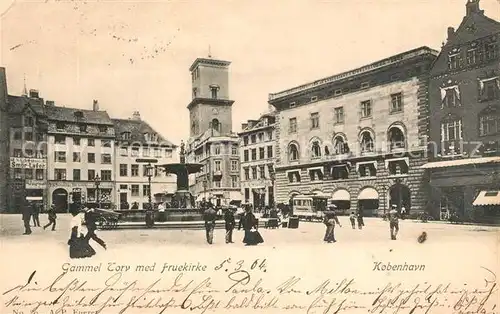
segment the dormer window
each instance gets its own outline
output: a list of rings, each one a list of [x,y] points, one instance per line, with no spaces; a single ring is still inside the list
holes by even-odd
[[[65,124],[61,122],[57,122],[56,125],[56,129],[59,130],[64,130],[65,128]]]
[[[107,133],[107,126],[99,126],[98,129],[99,127],[99,132],[105,133],[106,131]]]
[[[131,136],[131,133],[129,132],[123,132],[121,135],[122,140],[130,140]]]
[[[454,55],[450,55],[449,58],[448,66],[450,70],[456,69],[459,68],[460,59],[460,55],[458,54],[452,54]]]
[[[83,124],[82,124],[79,126],[80,132],[87,132],[87,125]]]
[[[78,119],[82,119],[83,117],[83,112],[81,111],[75,111],[74,114],[75,118]]]
[[[149,141],[148,142],[151,140],[151,136],[150,133],[144,133],[144,137],[145,141]]]

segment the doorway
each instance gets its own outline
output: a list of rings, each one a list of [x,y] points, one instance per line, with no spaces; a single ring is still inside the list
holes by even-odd
[[[119,199],[120,203],[120,209],[129,209],[128,198],[128,196],[126,192],[121,192],[120,195]]]
[[[410,211],[411,207],[411,192],[409,188],[405,185],[401,184],[394,184],[389,190],[389,209],[392,208],[392,205],[396,205],[398,211],[401,211],[402,207],[404,207],[407,215]]]
[[[52,201],[55,207],[56,212],[60,213],[64,213],[68,211],[68,192],[64,189],[60,188],[55,190],[54,191],[52,195]]]

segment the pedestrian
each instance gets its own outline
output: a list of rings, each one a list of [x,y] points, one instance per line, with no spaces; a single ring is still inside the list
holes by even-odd
[[[33,215],[33,219],[34,227],[40,227],[39,215],[40,211],[40,206],[38,204],[32,203],[31,203]]]
[[[356,225],[356,219],[357,217],[354,211],[352,212],[351,213],[349,217],[351,223],[352,229],[355,229]]]
[[[391,240],[395,240],[398,238],[396,238],[399,231],[399,222],[398,217],[397,206],[393,204],[392,209],[389,213],[390,232],[391,236]]]
[[[21,210],[23,223],[24,223],[25,233],[24,231],[23,235],[30,235],[32,232],[30,226],[31,219],[32,215],[32,209],[30,205],[25,201],[21,206],[22,206]]]
[[[364,226],[364,222],[363,218],[362,209],[358,211],[357,216],[358,227],[360,230]]]
[[[235,225],[235,219],[233,210],[230,206],[226,211],[224,215],[225,225],[226,235],[225,239],[226,243],[234,243],[232,239],[232,236]]]
[[[43,227],[44,230],[50,226],[52,225],[52,231],[55,231],[56,223],[56,219],[57,217],[54,204],[53,206],[52,204],[47,212],[49,223]]]
[[[84,213],[80,211],[79,207],[74,206],[70,211],[72,215],[70,239],[68,241],[70,258],[84,258],[91,257],[96,254],[95,250],[90,245],[88,239],[85,235],[83,225],[84,217]]]
[[[206,235],[206,239],[208,244],[212,244],[213,242],[213,235],[216,221],[217,217],[217,212],[212,208],[214,207],[209,205],[207,209],[205,210],[203,216],[204,216]]]
[[[256,245],[264,242],[263,238],[258,231],[258,221],[253,213],[252,214],[251,206],[247,206],[245,209],[245,214],[240,218],[238,230],[239,230],[243,227],[245,234],[243,239],[243,243],[247,246]]]
[[[92,239],[105,249],[107,249],[107,247],[104,241],[95,234],[95,232],[97,229],[97,214],[95,213],[95,209],[89,209],[85,207],[84,210],[84,218],[85,224],[87,228],[87,233],[85,236],[87,242],[89,242],[91,238]]]
[[[403,206],[401,209],[401,219],[403,220],[405,219],[406,211],[405,207]]]
[[[331,210],[325,212],[325,214],[323,222],[325,224],[326,228],[324,239],[325,242],[329,243],[336,242],[334,230],[335,230],[335,223],[336,223],[341,227],[342,227],[335,213],[335,211]]]

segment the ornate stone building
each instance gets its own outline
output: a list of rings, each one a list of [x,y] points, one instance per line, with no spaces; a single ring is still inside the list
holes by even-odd
[[[215,204],[227,204],[232,200],[241,200],[239,169],[239,153],[238,146],[239,138],[237,134],[232,131],[232,106],[234,101],[229,99],[229,68],[230,62],[208,58],[197,58],[190,68],[192,80],[192,100],[187,107],[190,112],[190,137],[187,144],[186,154],[187,162],[203,163],[203,172],[192,175],[190,179],[191,192],[196,196],[198,201],[203,197],[213,198]]]
[[[0,212],[7,211],[7,205],[8,185],[7,179],[9,175],[9,132],[8,115],[7,96],[8,94],[6,80],[6,72],[4,67],[0,67]]]
[[[466,5],[466,14],[457,30],[452,27],[448,28],[448,37],[430,73],[429,95],[430,99],[430,138],[431,162],[423,167],[430,172],[431,208],[436,217],[446,218],[452,210],[467,219],[500,219],[500,174],[499,170],[500,154],[500,23],[487,17],[480,8],[479,0],[469,0]]]
[[[269,95],[269,101],[279,112],[276,122],[276,201],[288,203],[294,195],[314,194],[333,199],[339,208],[345,210],[363,210],[365,215],[376,215],[384,212],[391,203],[415,213],[423,211],[426,201],[424,170],[420,168],[427,161],[425,140],[428,130],[428,100],[427,95],[428,71],[438,52],[426,47],[420,47],[353,70],[335,75],[277,93]]]
[[[276,143],[275,127],[276,119],[276,112],[268,112],[263,114],[256,120],[250,120],[242,124],[242,131],[238,133],[240,138],[241,182],[241,191],[245,202],[250,203],[256,208],[274,205],[274,181],[275,179],[274,166]]]

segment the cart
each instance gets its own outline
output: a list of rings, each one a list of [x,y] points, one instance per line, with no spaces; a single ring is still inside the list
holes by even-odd
[[[98,216],[97,221],[97,225],[98,229],[105,230],[115,229],[117,228],[120,216],[120,213],[114,212],[115,211],[99,208],[95,208],[97,209],[93,209]]]

